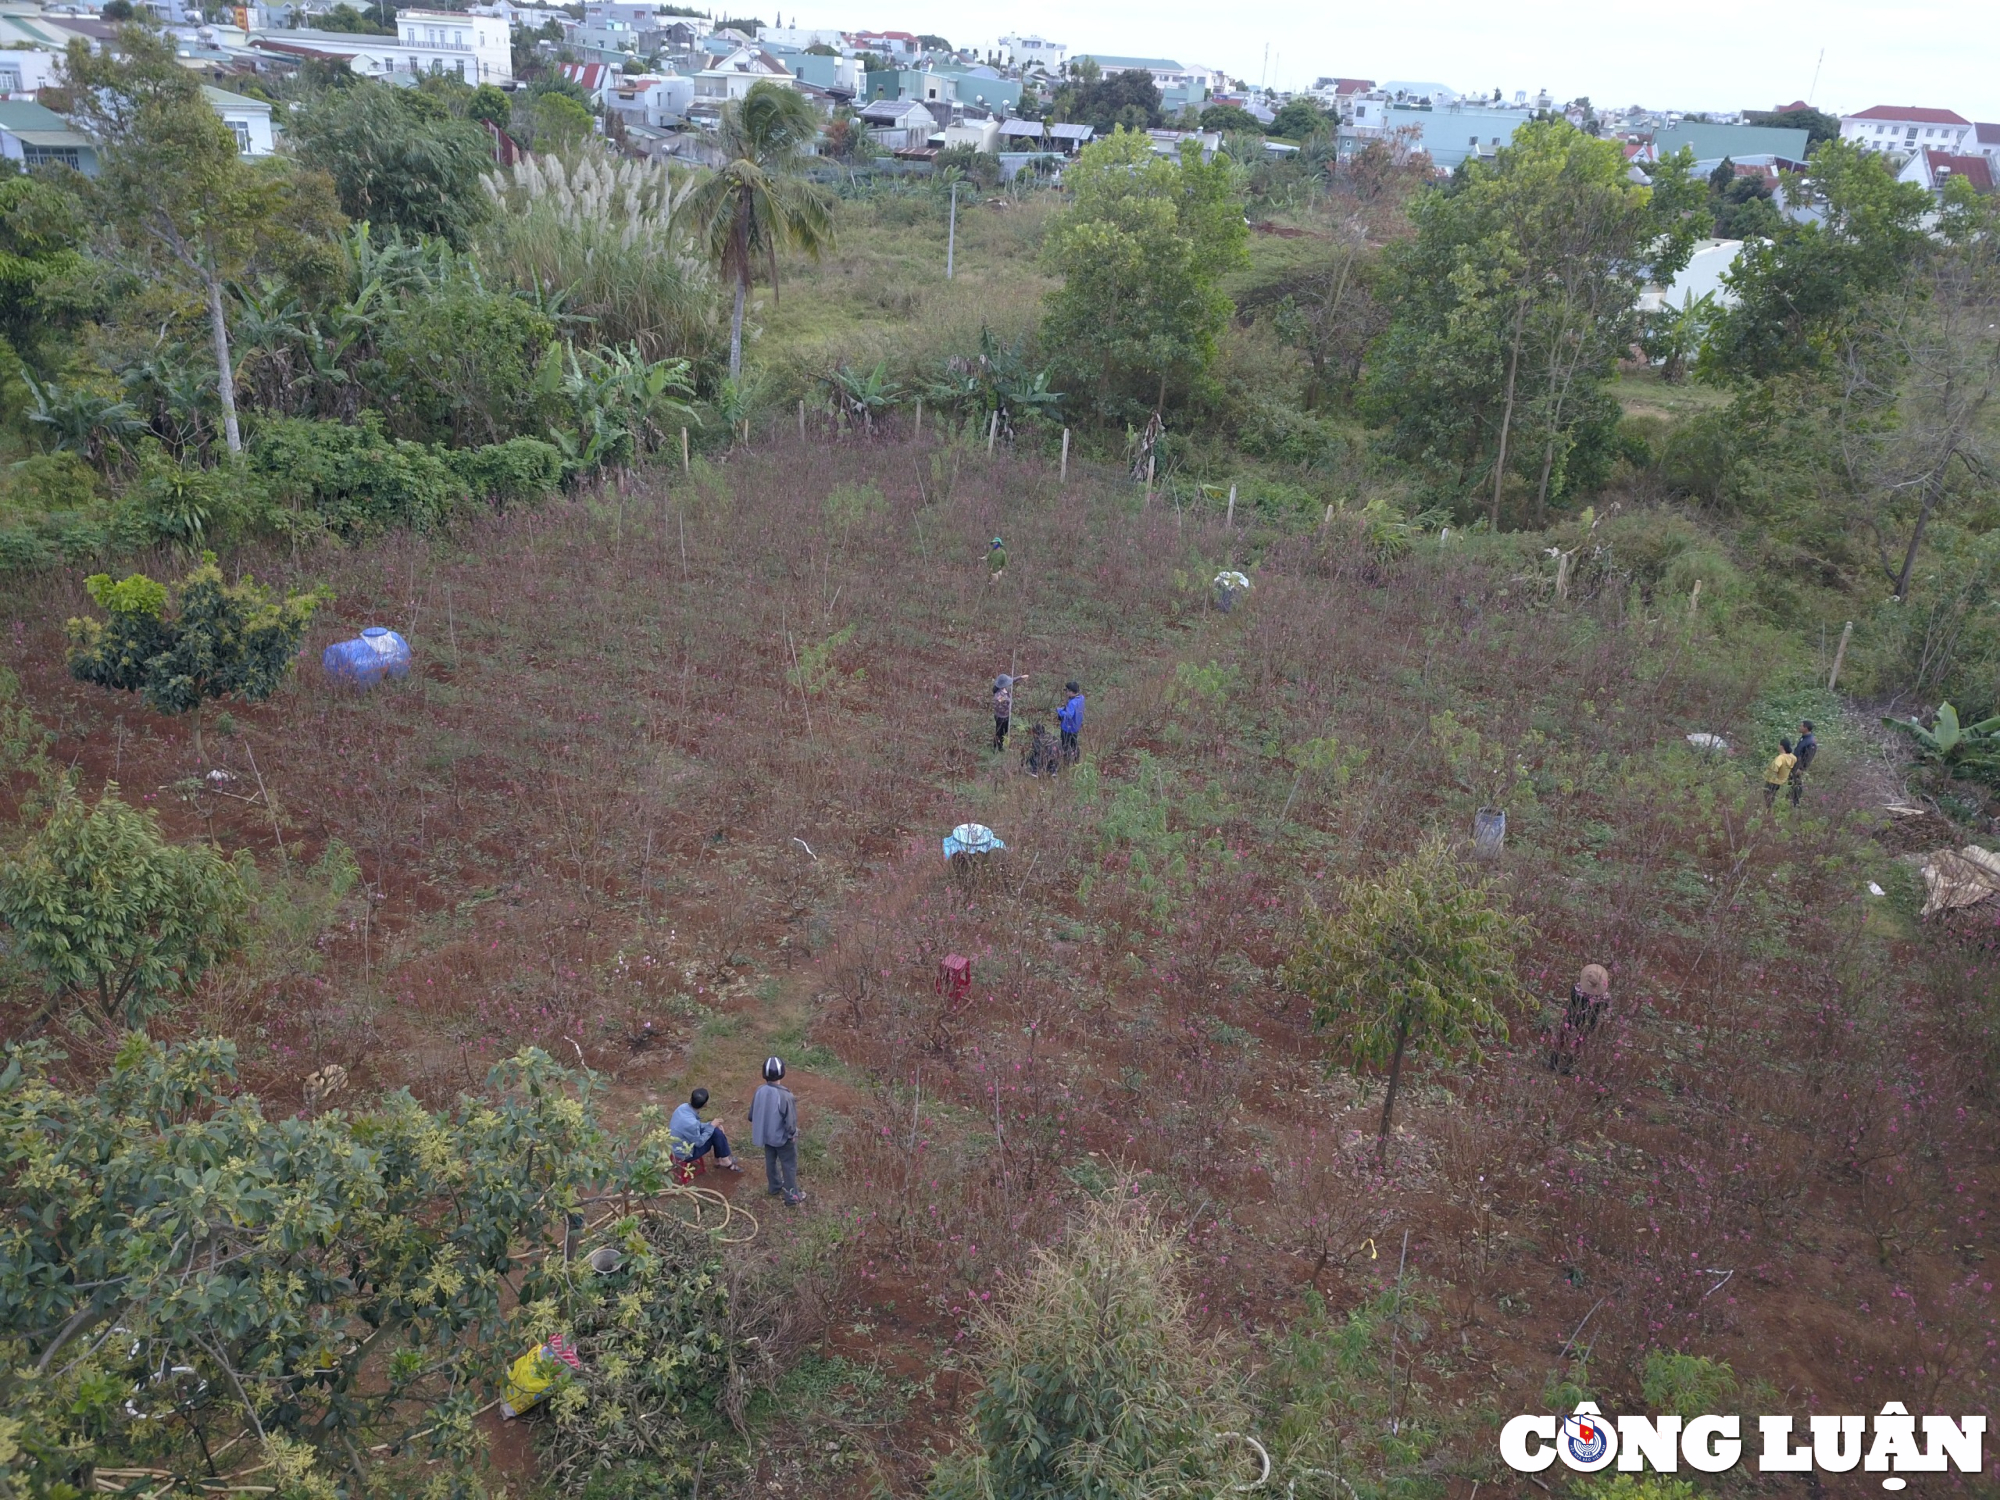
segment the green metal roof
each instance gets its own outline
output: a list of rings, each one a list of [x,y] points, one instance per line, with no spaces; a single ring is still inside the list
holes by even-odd
[[[1807,158],[1809,135],[1804,129],[1715,124],[1684,121],[1655,133],[1654,147],[1662,157],[1686,146],[1692,148],[1697,161],[1765,155],[1801,162]]]

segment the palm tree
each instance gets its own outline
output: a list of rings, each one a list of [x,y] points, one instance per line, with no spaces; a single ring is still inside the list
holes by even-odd
[[[747,293],[759,260],[766,264],[774,293],[778,282],[778,251],[795,247],[816,258],[833,241],[832,196],[795,174],[819,128],[813,107],[801,93],[762,80],[752,86],[744,98],[724,106],[717,137],[727,160],[689,195],[686,209],[722,275],[735,283],[731,328],[730,379],[740,382],[743,315]]]

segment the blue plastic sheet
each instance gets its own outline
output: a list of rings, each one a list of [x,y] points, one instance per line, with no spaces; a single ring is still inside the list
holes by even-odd
[[[968,823],[959,825],[942,840],[944,857],[947,861],[961,853],[982,854],[1005,849],[1005,843],[985,825]]]

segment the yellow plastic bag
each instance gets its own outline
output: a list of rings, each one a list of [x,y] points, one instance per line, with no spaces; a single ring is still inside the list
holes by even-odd
[[[552,1336],[546,1343],[527,1352],[511,1365],[507,1384],[503,1392],[501,1410],[503,1418],[515,1418],[544,1400],[559,1381],[581,1367],[580,1359],[559,1334]]]

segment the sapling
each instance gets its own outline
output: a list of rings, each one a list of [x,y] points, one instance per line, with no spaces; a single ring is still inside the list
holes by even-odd
[[[1404,1056],[1412,1047],[1440,1058],[1468,1052],[1476,1062],[1482,1037],[1508,1035],[1503,1009],[1524,994],[1515,973],[1516,953],[1529,931],[1489,883],[1470,879],[1444,837],[1434,834],[1377,880],[1350,880],[1343,887],[1343,909],[1334,915],[1315,915],[1306,941],[1287,965],[1287,979],[1310,1001],[1315,1027],[1328,1033],[1334,1052],[1355,1068],[1389,1065],[1377,1150],[1384,1161]]]

